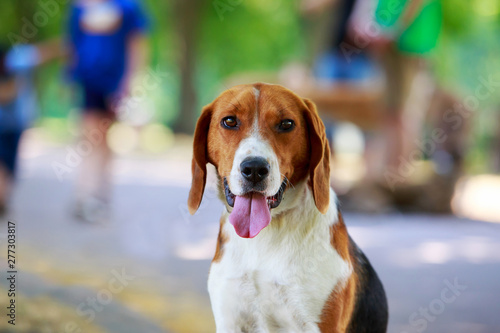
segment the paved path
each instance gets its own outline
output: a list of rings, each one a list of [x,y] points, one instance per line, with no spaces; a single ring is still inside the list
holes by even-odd
[[[163,156],[155,157],[136,155],[118,159],[116,169],[113,221],[103,226],[82,224],[74,220],[69,213],[72,200],[73,174],[59,182],[51,168],[51,162],[65,159],[65,146],[39,146],[31,141],[29,146],[24,148],[22,167],[10,217],[17,221],[20,270],[19,287],[26,303],[43,295],[69,310],[78,320],[89,319],[89,296],[106,301],[91,321],[97,332],[140,332],[168,331],[184,333],[213,332],[214,328],[206,287],[206,279],[218,229],[218,217],[222,207],[213,192],[209,192],[198,215],[188,216],[185,204],[190,183],[189,155],[184,146]],[[500,333],[500,225],[459,219],[451,216],[405,215],[370,216],[347,213],[345,219],[352,236],[369,257],[384,283],[389,298],[390,312],[390,333],[412,332]],[[110,292],[116,273],[130,277],[118,292]],[[6,283],[2,280],[0,287],[5,289]],[[113,296],[108,304],[106,295]],[[4,258],[0,266],[5,271]]]

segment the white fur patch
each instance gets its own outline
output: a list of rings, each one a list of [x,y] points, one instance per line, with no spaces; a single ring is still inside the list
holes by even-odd
[[[226,221],[223,231],[228,239],[224,246],[221,261],[212,264],[208,284],[210,296],[218,333],[283,332],[289,333],[298,332],[319,333],[318,325],[324,305],[333,289],[347,281],[353,270],[349,263],[343,260],[330,243],[330,226],[338,221],[338,216],[335,192],[330,191],[330,208],[326,214],[322,215],[315,206],[312,194],[304,181],[303,182],[286,191],[281,205],[283,209],[274,211],[271,223],[254,238],[250,239],[241,238],[236,234],[225,213]]]
[[[254,87],[253,90],[255,96],[256,104],[256,108],[258,108],[258,101],[260,96],[260,90]],[[256,110],[258,113],[258,109]]]
[[[260,137],[258,130],[257,121],[255,121],[254,127],[249,137],[246,138],[241,141],[237,150],[236,150],[231,171],[229,178],[229,186],[232,193],[236,195],[244,195],[243,186],[245,180],[241,173],[240,165],[247,157],[262,157],[269,163],[270,167],[269,175],[265,180],[265,189],[264,196],[274,196],[278,191],[282,182],[279,169],[278,159],[274,151],[270,145]]]

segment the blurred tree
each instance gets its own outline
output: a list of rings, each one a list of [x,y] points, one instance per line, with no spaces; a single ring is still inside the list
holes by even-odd
[[[175,24],[178,41],[178,46],[179,50],[177,62],[179,66],[180,76],[179,112],[174,127],[174,131],[190,134],[194,132],[194,128],[198,114],[197,109],[198,104],[195,83],[197,44],[200,26],[200,21],[201,13],[207,2],[202,0],[177,0],[175,3]]]

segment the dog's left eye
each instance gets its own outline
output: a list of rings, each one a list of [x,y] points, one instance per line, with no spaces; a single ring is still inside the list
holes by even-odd
[[[228,116],[230,117],[227,117],[223,118],[221,123],[222,123],[224,127],[232,129],[236,128],[238,126],[238,122],[236,118],[237,117]]]
[[[285,131],[283,132],[289,131],[293,129],[295,124],[293,120],[287,119],[284,120],[279,123],[278,128],[281,131]]]

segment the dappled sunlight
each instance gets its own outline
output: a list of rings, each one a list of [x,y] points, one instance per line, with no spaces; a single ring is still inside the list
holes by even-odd
[[[391,255],[391,260],[398,265],[405,267],[414,267],[424,264],[431,264],[435,265],[446,264],[453,262],[464,261],[473,264],[500,263],[500,243],[484,237],[463,237],[450,241],[430,241],[421,243],[414,247],[401,249],[398,252]]]
[[[453,255],[451,246],[449,244],[442,242],[427,242],[422,244],[416,249],[416,253],[419,260],[424,263],[437,264],[442,264],[447,262],[451,259]]]
[[[139,136],[136,130],[131,126],[126,124],[120,123],[114,123],[109,130],[107,138],[107,142],[112,151],[118,154],[124,154],[132,152],[138,145],[139,141]]]
[[[216,239],[212,237],[203,240],[203,241],[192,244],[189,243],[181,244],[175,249],[175,253],[179,258],[187,260],[211,260],[214,256],[216,245]]]
[[[482,16],[491,17],[499,14],[500,12],[500,5],[498,1],[496,0],[473,0],[473,5],[474,11],[478,14]]]
[[[457,215],[469,218],[491,222],[500,223],[500,175],[479,175],[477,176],[465,177],[459,181],[456,187],[456,191],[452,203],[453,210]]]
[[[73,323],[84,332],[99,333],[107,332],[103,325],[103,316],[96,316],[97,320],[88,322],[82,314],[76,312],[76,305],[71,305],[69,300],[78,297],[85,300],[80,291],[85,290],[94,297],[103,289],[107,289],[113,275],[113,270],[98,268],[95,263],[87,263],[86,267],[76,267],[76,264],[69,264],[62,267],[54,257],[43,261],[39,259],[40,252],[23,246],[23,274],[29,283],[24,283],[24,290],[30,290],[27,285],[31,285],[38,279],[43,282],[35,282],[42,285],[52,286],[33,295],[25,295],[23,291],[18,295],[19,313],[22,319],[19,326],[23,332],[42,332],[36,329],[44,328],[49,332],[58,332],[69,323]],[[108,307],[124,306],[129,310],[133,311],[135,317],[139,316],[147,319],[161,327],[166,331],[178,333],[204,333],[213,331],[214,325],[208,299],[206,295],[195,292],[183,286],[183,282],[175,280],[168,276],[143,275],[143,271],[139,268],[140,264],[136,261],[137,268],[127,267],[126,274],[132,277],[119,292],[113,293],[113,301],[108,304],[101,305],[104,309],[102,313],[106,313]],[[61,297],[55,297],[54,291],[56,286]],[[6,322],[1,322],[0,331],[5,327]],[[0,292],[6,293],[1,286]],[[2,306],[7,303],[0,300]]]
[[[18,304],[18,313],[22,320],[17,320],[15,332],[64,332],[79,331],[89,333],[104,333],[107,331],[94,323],[90,323],[75,312],[74,309],[70,308],[66,304],[59,302],[48,296],[27,296],[22,293],[18,293],[16,297]],[[0,322],[0,332],[12,332],[11,327],[5,319]],[[3,310],[8,307],[8,297],[0,297],[0,305]],[[5,296],[8,290],[0,288],[0,293]]]
[[[331,179],[337,191],[341,193],[344,192],[354,184],[365,176],[366,172],[366,168],[363,153],[365,146],[363,135],[360,129],[351,123],[345,122],[336,126],[333,135],[333,145],[332,147],[333,155],[331,167]]]
[[[108,134],[108,143],[113,152],[122,155],[136,151],[143,151],[143,152],[160,154],[165,152],[169,149],[172,148],[175,142],[175,138],[171,130],[164,125],[155,123],[139,127],[130,125],[125,123],[116,123],[111,128]]]

